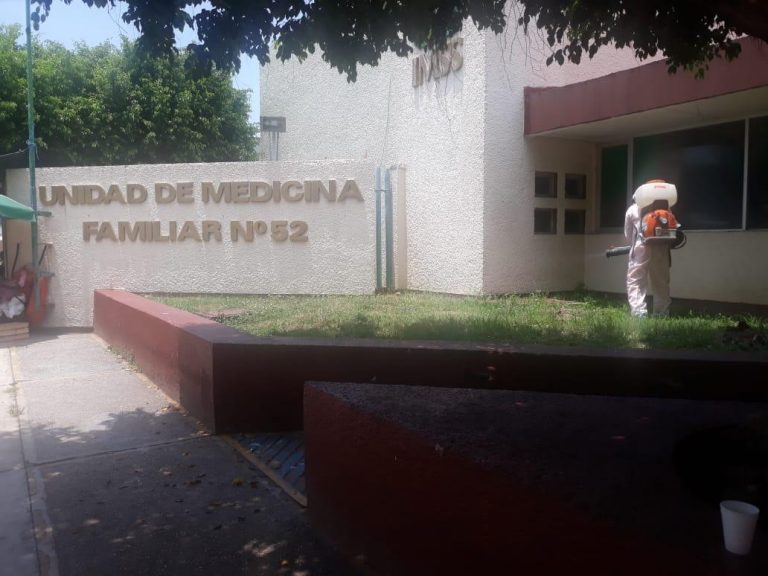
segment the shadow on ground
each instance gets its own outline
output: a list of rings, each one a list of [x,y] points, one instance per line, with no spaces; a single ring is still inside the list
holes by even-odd
[[[183,435],[180,420],[189,420],[171,405],[154,413],[140,409],[119,413],[79,426],[31,425],[26,442],[32,453],[26,457],[43,482],[45,501],[54,539],[60,573],[64,576],[121,575],[342,575],[358,573],[311,529],[304,511],[219,438],[189,428]],[[120,438],[137,438],[137,430],[142,432],[142,442],[110,451],[107,446],[121,445]],[[7,443],[18,442],[18,436],[4,433],[0,435],[0,451]],[[38,460],[36,447],[45,447],[45,460]]]

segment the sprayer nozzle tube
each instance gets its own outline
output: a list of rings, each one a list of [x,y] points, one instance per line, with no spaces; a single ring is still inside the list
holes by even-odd
[[[616,256],[625,255],[629,254],[630,250],[630,246],[622,246],[624,247],[619,247],[608,249],[605,253],[608,258]]]

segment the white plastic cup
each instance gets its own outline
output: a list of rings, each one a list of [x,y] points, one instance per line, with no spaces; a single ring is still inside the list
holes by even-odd
[[[759,513],[759,509],[755,506],[745,502],[733,500],[721,501],[720,506],[725,548],[730,552],[740,555],[746,555],[750,552]]]

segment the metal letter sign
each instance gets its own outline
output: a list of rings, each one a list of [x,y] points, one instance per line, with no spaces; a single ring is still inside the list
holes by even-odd
[[[286,132],[286,117],[268,117],[262,116],[260,120],[261,131],[265,132],[282,133]]]
[[[437,80],[447,75],[452,72],[457,72],[463,67],[463,38],[458,38],[448,42],[446,50],[439,52],[427,53],[420,55],[413,59],[412,66],[412,86],[415,88],[420,86],[431,80]]]

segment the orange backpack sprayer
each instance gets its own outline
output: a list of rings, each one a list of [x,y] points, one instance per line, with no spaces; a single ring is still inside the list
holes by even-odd
[[[677,219],[670,209],[677,201],[677,191],[675,185],[661,180],[651,180],[637,189],[633,197],[641,212],[640,228],[637,232],[642,242],[649,245],[660,244],[668,244],[675,250],[685,245],[686,238]],[[631,246],[624,246],[607,250],[605,256],[609,257],[627,254],[631,251]]]
[[[643,242],[651,244],[673,242],[676,238],[679,225],[673,213],[668,210],[661,208],[657,208],[647,213],[642,219],[641,226],[641,233]]]

